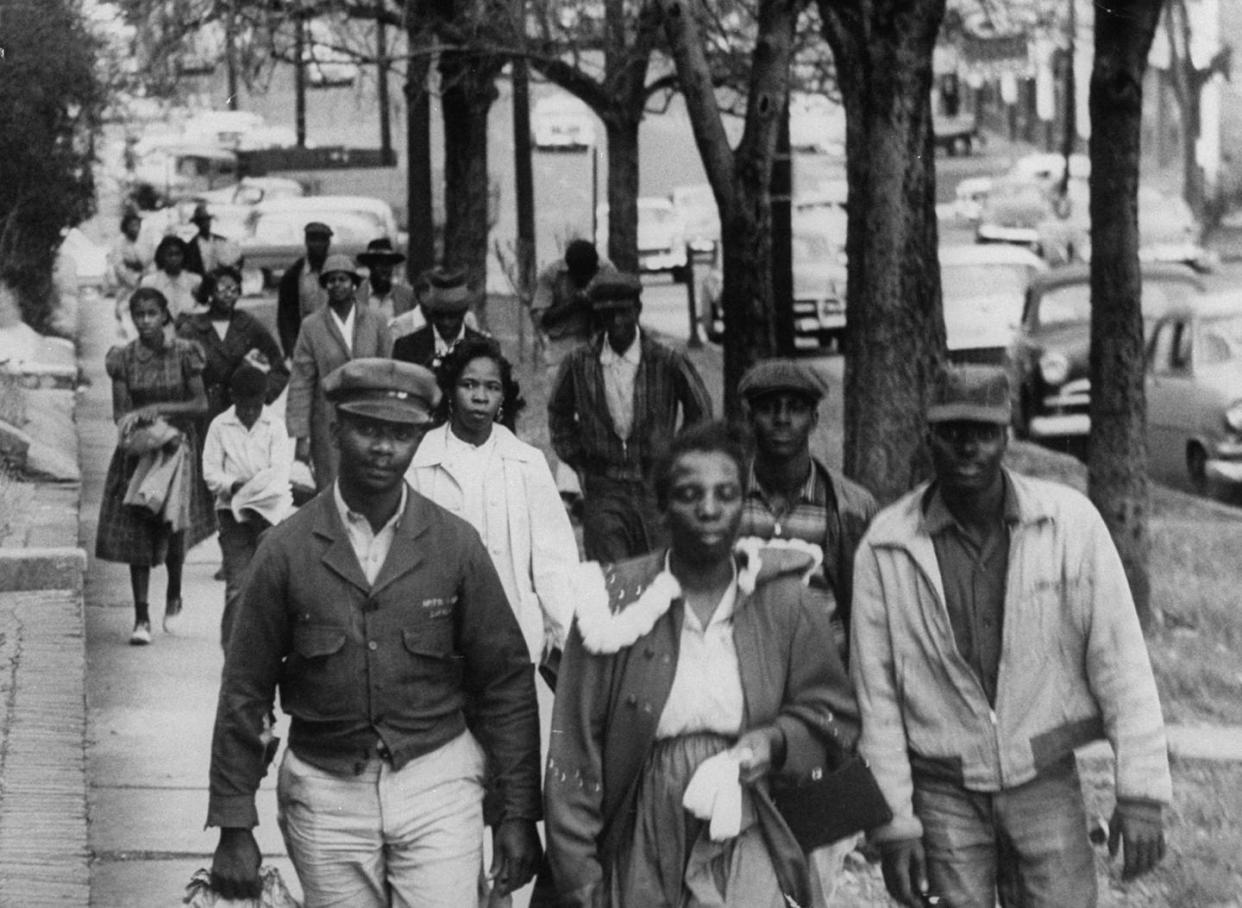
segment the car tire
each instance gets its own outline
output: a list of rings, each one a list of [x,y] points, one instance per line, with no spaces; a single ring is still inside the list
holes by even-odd
[[[1211,484],[1207,472],[1207,453],[1199,443],[1191,443],[1187,449],[1186,460],[1189,479],[1192,487],[1196,494],[1203,495],[1209,494],[1211,490]]]

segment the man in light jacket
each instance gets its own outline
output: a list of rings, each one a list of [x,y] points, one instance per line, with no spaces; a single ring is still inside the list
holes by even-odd
[[[850,664],[864,724],[860,746],[896,816],[871,835],[881,849],[888,892],[904,905],[917,905],[928,890],[956,908],[1007,906],[1094,906],[1098,887],[1073,749],[1105,736],[1116,754],[1116,807],[1110,826],[1110,852],[1124,846],[1124,879],[1146,873],[1163,857],[1162,808],[1172,799],[1164,726],[1149,659],[1121,563],[1100,515],[1085,497],[1067,487],[1014,474],[1002,467],[1011,408],[1008,378],[1000,368],[973,366],[948,370],[934,392],[927,416],[935,477],[877,515],[856,556]]]

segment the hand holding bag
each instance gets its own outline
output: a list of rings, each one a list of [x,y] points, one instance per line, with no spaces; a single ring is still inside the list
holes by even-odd
[[[773,802],[803,849],[807,853],[848,836],[883,825],[892,820],[892,812],[865,760],[855,755],[849,757],[834,771],[817,770],[807,778],[799,780],[773,780],[772,789]]]

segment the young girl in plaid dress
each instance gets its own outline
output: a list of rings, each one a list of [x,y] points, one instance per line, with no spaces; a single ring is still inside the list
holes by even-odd
[[[204,354],[196,343],[164,335],[171,318],[168,301],[160,291],[143,287],[130,296],[129,308],[138,336],[136,340],[108,351],[105,364],[112,383],[114,417],[121,437],[136,425],[160,416],[185,435],[182,443],[197,451],[198,418],[208,409],[201,375],[204,365]],[[141,645],[151,642],[148,596],[151,566],[163,563],[168,571],[164,630],[172,634],[181,611],[181,575],[186,550],[215,532],[212,498],[201,477],[201,468],[195,457],[187,457],[185,489],[191,497],[189,528],[175,533],[162,520],[141,509],[124,504],[125,493],[141,457],[124,452],[119,444],[113,455],[106,479],[96,541],[96,558],[129,564],[136,617],[130,644]]]

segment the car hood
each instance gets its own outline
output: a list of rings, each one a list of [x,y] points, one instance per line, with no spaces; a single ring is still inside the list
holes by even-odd
[[[1242,360],[1231,360],[1226,362],[1196,368],[1194,383],[1205,393],[1218,397],[1224,406],[1242,398]]]
[[[1006,348],[1011,344],[1017,325],[1016,308],[1012,299],[989,297],[978,297],[958,300],[946,300],[944,306],[944,318],[947,348],[951,350]]]
[[[1072,375],[1086,371],[1089,356],[1090,340],[1090,326],[1085,324],[1065,325],[1030,333],[1026,337],[1027,345],[1041,353],[1056,352],[1066,356],[1070,363]]]

